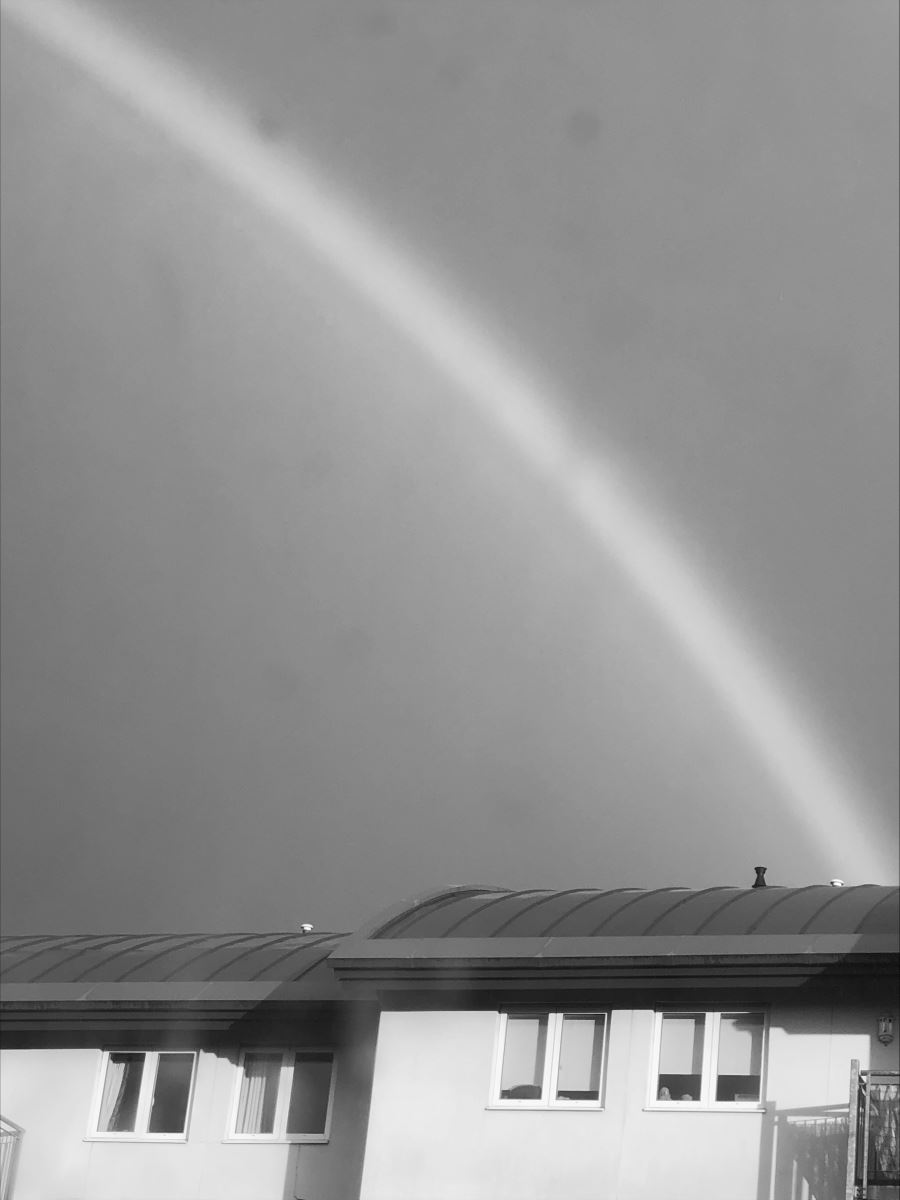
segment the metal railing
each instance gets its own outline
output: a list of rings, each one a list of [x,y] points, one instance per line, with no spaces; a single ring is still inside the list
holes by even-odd
[[[876,1189],[900,1186],[900,1071],[859,1070],[859,1060],[852,1060],[851,1065],[846,1200],[865,1200],[878,1194]]]
[[[15,1175],[18,1157],[24,1130],[14,1122],[0,1115],[0,1200],[11,1200],[15,1181]]]

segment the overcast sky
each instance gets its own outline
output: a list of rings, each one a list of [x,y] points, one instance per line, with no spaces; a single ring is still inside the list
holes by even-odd
[[[886,882],[883,847],[897,842],[897,5],[885,2],[391,0],[109,0],[90,9],[233,104],[264,149],[314,164],[350,205],[458,299],[489,340],[542,382],[567,433],[610,466],[668,545],[691,560],[844,781],[847,814],[872,846],[871,865],[824,832],[816,795],[792,799],[658,612],[560,497],[414,344],[326,263],[168,133],[10,19],[3,38],[2,915],[4,932],[71,932],[350,928],[388,904],[440,884],[471,882],[538,888],[748,884],[764,863],[771,883]]]

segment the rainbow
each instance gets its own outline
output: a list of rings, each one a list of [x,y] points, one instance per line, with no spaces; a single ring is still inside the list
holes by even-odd
[[[81,68],[119,101],[130,106],[312,252],[418,349],[473,407],[481,419],[509,444],[625,575],[693,663],[764,764],[785,803],[804,824],[829,873],[868,880],[892,878],[895,870],[863,818],[874,810],[828,756],[823,738],[812,730],[776,674],[659,520],[644,510],[607,458],[583,442],[562,416],[564,406],[554,401],[552,388],[515,362],[445,285],[427,273],[303,155],[266,143],[247,118],[223,96],[214,96],[175,63],[86,8],[61,0],[3,0],[2,13],[46,48]]]

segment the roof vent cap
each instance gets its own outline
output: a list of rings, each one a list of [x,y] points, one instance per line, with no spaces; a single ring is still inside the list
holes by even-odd
[[[304,922],[300,924],[300,930],[303,934],[312,932],[314,928],[313,924]]]
[[[841,887],[845,886],[844,880],[837,878],[829,880],[829,885],[833,887]]]
[[[768,887],[765,878],[765,873],[768,867],[762,866],[756,866],[754,869],[756,873],[756,878],[751,887],[755,889]]]

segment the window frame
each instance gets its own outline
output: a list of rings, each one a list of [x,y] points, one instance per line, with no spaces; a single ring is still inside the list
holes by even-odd
[[[662,1111],[762,1112],[766,1110],[766,1074],[769,1022],[767,1009],[760,1007],[737,1007],[712,1009],[702,1007],[666,1008],[657,1010],[655,1014],[646,1109]],[[722,1017],[737,1017],[750,1015],[762,1017],[762,1042],[760,1058],[760,1094],[758,1099],[749,1101],[719,1100],[715,1098],[721,1023]],[[696,1100],[687,1101],[678,1099],[658,1100],[658,1086],[661,1044],[664,1018],[673,1017],[704,1017],[704,1038],[701,1074],[700,1097]]]
[[[242,1046],[238,1059],[225,1141],[246,1144],[324,1144],[329,1143],[337,1074],[337,1055],[333,1046],[289,1046]],[[331,1070],[324,1128],[323,1133],[288,1133],[286,1129],[293,1083],[293,1074],[296,1055],[330,1055]],[[274,1054],[281,1053],[281,1064],[272,1133],[238,1133],[236,1129],[242,1087],[244,1062],[248,1054]]]
[[[102,1053],[92,1101],[90,1121],[86,1140],[117,1142],[129,1141],[144,1142],[184,1143],[188,1141],[197,1073],[199,1055],[197,1050],[168,1048],[153,1050],[128,1046],[107,1048]],[[100,1131],[98,1127],[104,1089],[108,1071],[110,1056],[120,1054],[142,1055],[144,1059],[140,1088],[135,1113],[135,1129],[126,1131]],[[149,1125],[158,1075],[159,1061],[163,1055],[190,1055],[192,1060],[190,1081],[186,1103],[184,1129],[178,1133],[150,1132]]]
[[[578,1008],[550,1009],[537,1007],[517,1008],[500,1010],[496,1031],[488,1109],[499,1109],[603,1111],[604,1107],[610,1021],[610,1011],[600,1008]],[[588,1100],[556,1099],[563,1029],[565,1017],[591,1017],[602,1021],[600,1073],[598,1083],[598,1098]],[[528,1017],[547,1017],[547,1033],[541,1082],[542,1094],[540,1098],[508,1098],[500,1096],[506,1037],[509,1018]]]

